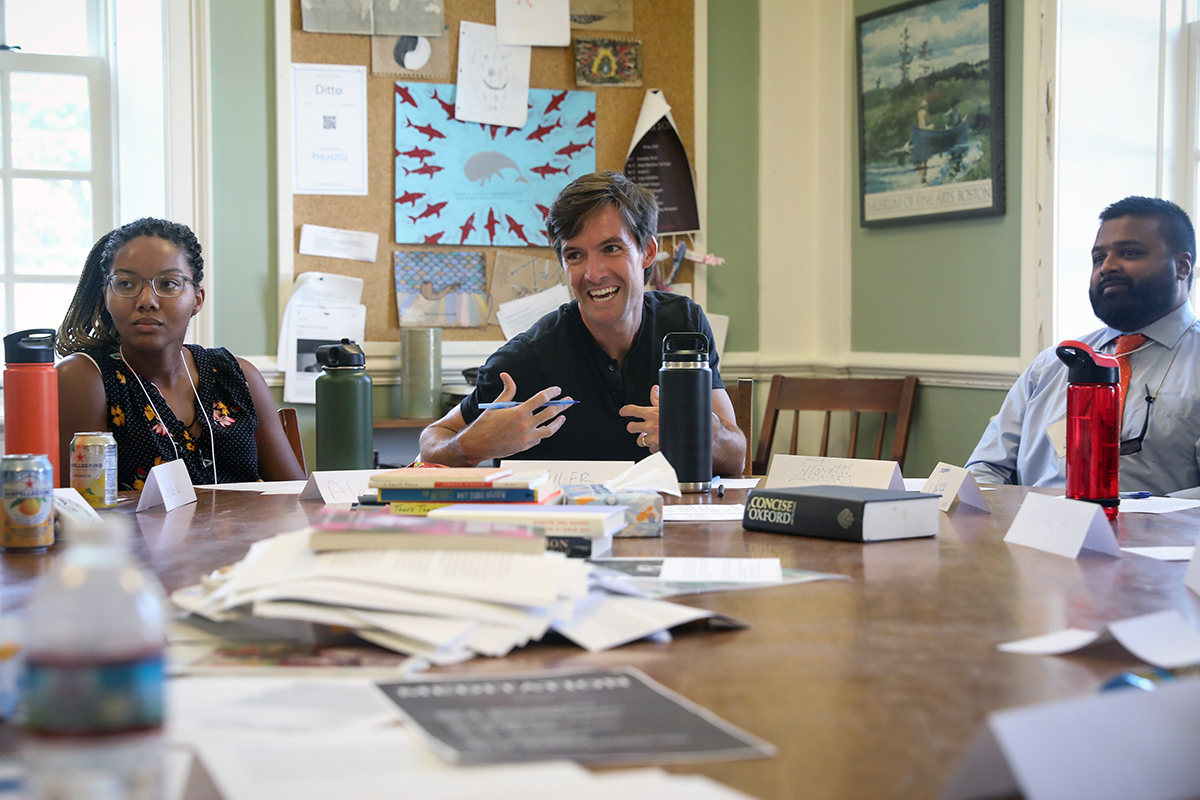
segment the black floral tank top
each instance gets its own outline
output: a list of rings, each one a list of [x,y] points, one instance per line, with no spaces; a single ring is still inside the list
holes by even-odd
[[[121,490],[141,490],[151,467],[182,457],[194,485],[214,483],[213,444],[216,452],[216,483],[259,481],[255,434],[258,422],[247,382],[236,358],[225,348],[206,349],[197,345],[185,345],[193,356],[199,377],[196,387],[200,402],[193,401],[197,418],[206,418],[205,430],[194,437],[175,416],[155,385],[144,379],[139,382],[116,348],[92,348],[81,351],[97,365],[102,377],[108,409],[108,427],[116,439],[118,452],[118,485]]]

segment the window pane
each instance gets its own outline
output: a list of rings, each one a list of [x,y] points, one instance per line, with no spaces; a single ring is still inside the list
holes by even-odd
[[[87,0],[4,0],[7,44],[21,47],[21,52],[84,56],[90,55],[87,31]]]
[[[91,166],[90,110],[86,76],[14,72],[11,76],[12,129],[13,167],[20,169],[52,169],[89,170]]]
[[[15,311],[12,324],[5,333],[28,329],[49,328],[57,329],[63,320],[76,288],[74,284],[36,284],[18,283],[13,285]]]
[[[86,181],[26,179],[13,179],[14,271],[23,274],[79,274],[93,241],[91,183]]]

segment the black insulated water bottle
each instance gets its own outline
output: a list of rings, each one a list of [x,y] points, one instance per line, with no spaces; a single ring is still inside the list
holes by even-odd
[[[712,374],[709,364],[709,341],[702,332],[678,332],[665,335],[662,347],[662,367],[659,373],[659,403],[660,449],[676,472],[682,492],[694,493],[710,491],[712,474]]]

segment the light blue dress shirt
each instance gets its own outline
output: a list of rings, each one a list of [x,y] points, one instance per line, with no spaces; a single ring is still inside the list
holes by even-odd
[[[1130,356],[1131,377],[1120,440],[1137,438],[1146,415],[1146,386],[1156,398],[1150,412],[1149,427],[1140,452],[1120,457],[1120,484],[1122,491],[1150,491],[1158,495],[1200,485],[1200,326],[1190,304],[1185,304],[1139,331],[1150,339]],[[990,422],[966,466],[980,483],[1065,487],[1065,458],[1060,458],[1046,432],[1047,427],[1066,418],[1067,369],[1051,348],[1041,352],[1009,391],[997,416]],[[1126,332],[1106,327],[1078,339],[1101,352],[1114,353],[1116,338]]]

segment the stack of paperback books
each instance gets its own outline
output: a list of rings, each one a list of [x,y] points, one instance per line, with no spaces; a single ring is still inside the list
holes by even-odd
[[[368,485],[376,490],[379,502],[387,504],[394,515],[427,515],[429,520],[491,523],[523,527],[545,540],[546,549],[564,552],[573,557],[595,557],[610,553],[613,534],[625,526],[625,506],[569,506],[561,504],[562,491],[545,472],[514,473],[508,468],[403,468],[372,476]]]
[[[506,468],[402,468],[371,476],[368,486],[377,491],[378,502],[388,504],[393,514],[424,515],[435,509],[458,503],[527,503],[542,504],[561,502],[561,490],[546,471],[516,473]]]

